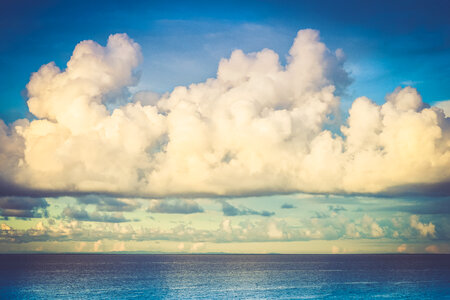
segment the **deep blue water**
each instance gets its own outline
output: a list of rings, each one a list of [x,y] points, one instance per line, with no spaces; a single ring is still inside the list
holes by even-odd
[[[22,255],[0,255],[0,299],[46,299],[59,298],[116,299],[135,298],[158,299],[162,298],[183,299],[251,299],[357,298],[364,299],[380,297],[410,299],[450,299],[450,255],[129,255],[106,255],[36,254]]]

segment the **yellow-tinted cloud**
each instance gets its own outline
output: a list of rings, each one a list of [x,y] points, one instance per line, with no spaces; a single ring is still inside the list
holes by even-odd
[[[415,89],[408,87],[396,90],[386,98],[386,104],[378,105],[364,97],[356,99],[349,112],[347,123],[341,127],[341,136],[324,129],[339,106],[337,92],[350,82],[344,68],[342,51],[332,52],[320,41],[318,31],[302,30],[298,34],[290,51],[287,66],[281,66],[276,52],[266,49],[256,53],[245,54],[239,50],[220,62],[216,77],[202,83],[178,87],[158,99],[153,93],[141,93],[130,100],[127,88],[137,82],[134,71],[141,59],[139,46],[124,34],[111,35],[105,48],[90,40],[78,44],[65,70],[61,70],[52,63],[43,66],[31,78],[27,88],[29,96],[28,105],[36,120],[20,120],[8,127],[0,123],[0,180],[35,190],[153,196],[182,195],[235,195],[292,192],[296,191],[322,193],[380,193],[399,186],[443,183],[450,180],[450,123],[441,109],[426,106]],[[383,235],[383,230],[372,225],[373,236]],[[120,106],[127,98],[130,102]]]

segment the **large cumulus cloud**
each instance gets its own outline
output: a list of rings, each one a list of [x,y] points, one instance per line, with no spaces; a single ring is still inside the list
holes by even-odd
[[[77,45],[66,69],[61,70],[52,63],[43,66],[32,76],[28,85],[28,107],[36,120],[19,120],[9,126],[0,123],[0,148],[1,182],[37,191],[72,193],[102,193],[149,196],[186,195],[233,195],[296,192],[329,193],[378,193],[409,186],[432,185],[450,181],[450,122],[441,109],[426,105],[417,91],[409,87],[397,89],[386,97],[386,103],[380,106],[364,96],[355,100],[350,110],[348,119],[339,132],[332,132],[326,129],[339,110],[339,94],[350,81],[343,67],[343,54],[341,50],[332,52],[320,41],[318,31],[300,30],[289,53],[287,66],[281,65],[277,54],[267,49],[247,55],[238,49],[219,63],[217,76],[202,83],[177,87],[171,92],[159,97],[148,91],[131,96],[127,89],[138,81],[135,70],[141,59],[139,46],[124,34],[111,35],[105,48],[92,41],[84,41]]]

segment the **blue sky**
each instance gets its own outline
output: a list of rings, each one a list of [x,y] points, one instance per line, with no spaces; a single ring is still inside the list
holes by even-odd
[[[1,1],[0,12],[0,118],[8,125],[0,124],[0,252],[196,252],[321,253],[450,252],[449,194],[450,171],[450,26],[448,1],[147,1]],[[444,107],[444,111],[428,105]]]

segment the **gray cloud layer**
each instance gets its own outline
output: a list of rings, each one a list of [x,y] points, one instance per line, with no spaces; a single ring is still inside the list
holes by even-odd
[[[290,209],[297,208],[293,205],[288,203],[283,203],[285,204],[282,204],[281,208],[284,209]]]
[[[96,211],[91,213],[87,211],[83,208],[78,208],[67,206],[62,213],[62,217],[79,221],[101,222],[114,223],[128,222],[129,220],[124,217],[122,213],[109,214],[96,212]]]
[[[77,198],[78,203],[83,204],[96,204],[97,211],[114,212],[126,212],[124,211],[130,212],[135,210],[141,207],[141,203],[135,199],[131,199],[115,198],[98,195],[90,195],[86,196]]]
[[[225,216],[232,216],[253,215],[257,215],[267,217],[273,216],[276,213],[263,210],[265,211],[258,211],[244,207],[242,208],[238,208],[230,204],[227,201],[224,200],[220,201],[220,202],[222,206],[222,211]]]
[[[47,215],[46,209],[49,205],[46,200],[41,198],[19,197],[2,197],[0,200],[0,216],[7,218],[9,217],[28,218],[39,218]]]

